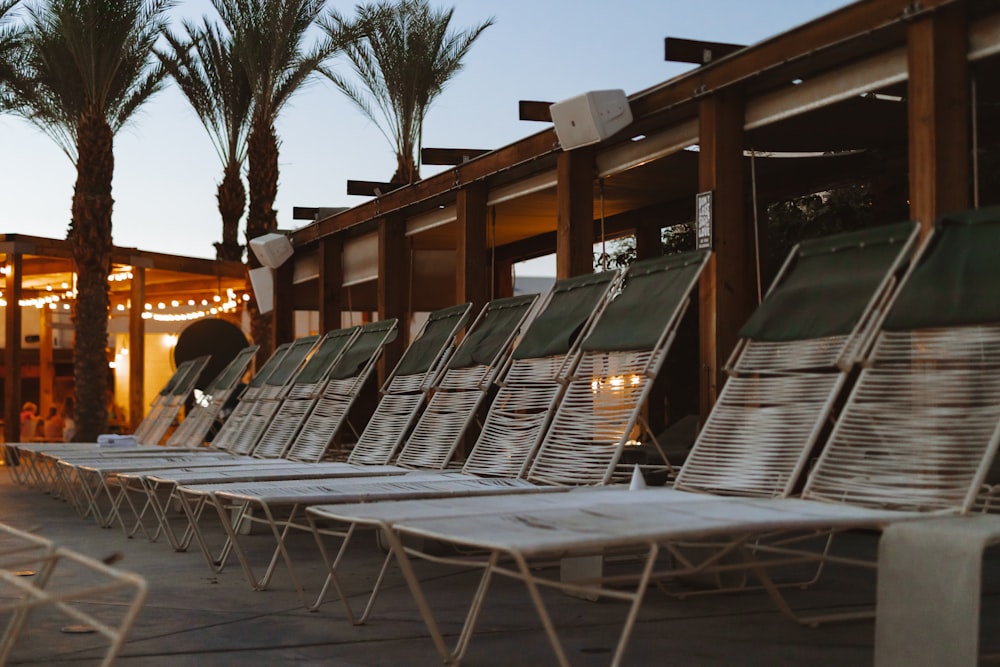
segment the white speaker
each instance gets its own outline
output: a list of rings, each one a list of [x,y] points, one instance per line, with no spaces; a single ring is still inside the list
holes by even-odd
[[[274,292],[273,269],[265,266],[252,269],[249,272],[253,292],[259,308],[259,312],[263,314],[273,310]]]
[[[626,95],[623,90],[611,90],[591,91],[550,105],[550,112],[561,147],[565,150],[596,143],[619,131],[631,123],[633,118]]]
[[[281,234],[275,233],[268,233],[250,240],[249,244],[258,260],[266,267],[273,268],[279,268],[293,253],[293,248],[288,238]]]

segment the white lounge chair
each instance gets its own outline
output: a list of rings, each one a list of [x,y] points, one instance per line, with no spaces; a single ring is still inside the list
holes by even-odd
[[[873,528],[933,515],[960,515],[973,509],[1000,441],[1000,314],[994,294],[1000,279],[992,250],[1000,236],[1000,210],[975,212],[942,220],[898,291],[855,386],[802,492],[802,498],[729,498],[655,488],[631,493],[632,501],[608,502],[608,498],[577,499],[573,507],[506,512],[500,506],[463,517],[404,520],[394,523],[389,538],[440,652],[452,660],[464,651],[474,628],[483,597],[476,599],[455,653],[446,647],[418,581],[413,575],[401,538],[421,537],[488,551],[484,582],[494,575],[512,576],[525,581],[554,650],[563,665],[567,660],[538,591],[540,584],[630,600],[630,609],[613,663],[621,660],[646,587],[655,578],[736,566],[719,562],[723,554],[740,553],[782,610],[795,618],[768,574],[768,565],[824,561],[826,555],[758,542],[760,536]],[[642,554],[634,591],[610,590],[602,581],[559,583],[529,565],[552,554],[579,556],[602,553],[611,548]],[[725,541],[725,545],[701,562],[694,562],[674,546],[689,539]],[[676,566],[664,572],[655,571],[657,555],[666,551],[677,557]],[[798,618],[812,625],[832,617]]]

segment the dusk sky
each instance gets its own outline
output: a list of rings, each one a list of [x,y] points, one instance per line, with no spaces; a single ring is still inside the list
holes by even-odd
[[[455,0],[454,26],[463,28],[493,15],[495,22],[472,47],[463,68],[431,108],[424,129],[424,146],[492,149],[504,146],[545,128],[543,124],[518,121],[517,100],[557,101],[589,90],[620,88],[631,95],[686,71],[691,66],[663,61],[663,41],[666,36],[749,44],[760,41],[850,3],[840,0],[622,0],[611,2],[592,0]],[[222,169],[205,131],[172,82],[143,108],[132,124],[116,136],[113,231],[115,245],[196,257],[214,257],[213,242],[220,240],[221,226],[214,197]],[[293,206],[355,206],[368,198],[346,195],[346,180],[388,180],[395,168],[394,154],[382,134],[326,80],[318,79],[294,98],[279,120],[280,178],[277,205],[279,228],[291,230],[305,223],[291,219]],[[71,162],[48,137],[18,118],[0,114],[0,233],[18,233],[64,239],[76,172]],[[180,30],[180,19],[216,16],[209,0],[181,0],[171,12],[174,29]],[[330,5],[350,16],[354,2],[331,0]],[[442,167],[424,167],[422,176],[429,176]],[[333,60],[333,67],[350,71],[344,61]]]

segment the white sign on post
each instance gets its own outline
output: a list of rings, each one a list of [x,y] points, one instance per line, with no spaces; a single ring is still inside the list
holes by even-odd
[[[707,191],[696,194],[696,236],[698,249],[711,249],[713,240],[713,191]]]

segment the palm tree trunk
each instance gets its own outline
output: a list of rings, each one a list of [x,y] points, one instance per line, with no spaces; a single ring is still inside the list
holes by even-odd
[[[77,299],[75,317],[74,371],[76,403],[76,426],[75,441],[94,441],[98,435],[106,430],[107,413],[105,400],[108,383],[108,360],[106,355],[109,307],[109,290],[107,278],[110,268],[112,244],[111,216],[113,205],[111,194],[114,165],[113,134],[106,120],[98,114],[84,114],[78,125],[78,144],[77,177],[72,204],[72,218],[68,238],[77,272]]]
[[[255,118],[248,140],[248,162],[249,205],[246,234],[248,241],[277,229],[276,213],[273,207],[277,192],[278,176],[278,142],[273,126],[264,118]],[[273,349],[272,314],[260,314],[255,297],[250,303],[251,335],[260,348],[257,354],[258,361],[267,360]],[[248,266],[252,268],[259,267],[259,262],[252,252],[248,252]],[[252,287],[248,279],[247,290],[252,293]]]
[[[239,224],[246,207],[246,193],[240,173],[240,164],[232,162],[226,165],[223,178],[217,189],[217,198],[220,215],[222,219],[222,242],[214,244],[217,252],[217,259],[229,261],[242,261],[242,248],[239,244],[238,236]]]

